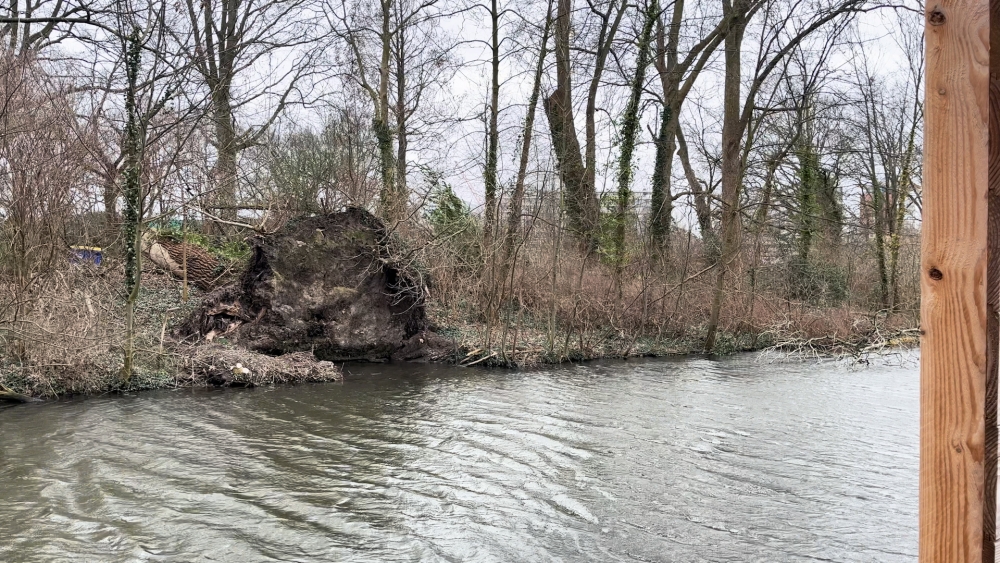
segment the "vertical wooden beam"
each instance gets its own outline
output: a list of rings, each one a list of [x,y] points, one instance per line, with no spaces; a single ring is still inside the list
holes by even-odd
[[[992,525],[985,493],[989,483],[986,478],[987,355],[988,174],[990,105],[990,6],[986,0],[932,0],[926,4],[926,70],[923,218],[922,232],[921,321],[923,332],[921,365],[920,563],[992,563],[992,536],[983,532]]]
[[[1000,367],[1000,0],[990,0],[990,34],[989,92],[988,97],[989,110],[988,127],[989,132],[988,173],[988,207],[987,314],[987,360],[985,409],[984,511],[983,534],[983,562],[995,563],[997,532],[996,518],[998,442],[998,427],[997,410]]]

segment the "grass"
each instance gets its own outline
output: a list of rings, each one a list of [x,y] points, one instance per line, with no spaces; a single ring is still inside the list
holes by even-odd
[[[75,289],[54,288],[48,293],[37,296],[40,302],[28,327],[36,327],[30,333],[14,335],[9,328],[4,342],[31,340],[30,352],[18,360],[6,353],[0,365],[0,391],[33,397],[52,398],[84,394],[89,395],[177,387],[224,385],[250,386],[311,381],[335,381],[341,378],[341,372],[331,364],[297,356],[274,358],[245,350],[224,342],[192,344],[178,341],[171,336],[171,327],[186,317],[199,303],[204,292],[190,286],[190,300],[182,303],[180,282],[163,273],[146,271],[137,307],[136,363],[133,373],[127,379],[122,373],[123,301],[113,288],[120,285],[120,272],[111,267],[97,275],[74,276],[68,284]],[[67,293],[71,295],[88,295],[93,305],[75,319],[70,313],[84,308],[73,300],[56,297]],[[238,361],[251,370],[248,375],[233,376],[232,368]],[[61,324],[56,322],[60,317],[77,321]]]

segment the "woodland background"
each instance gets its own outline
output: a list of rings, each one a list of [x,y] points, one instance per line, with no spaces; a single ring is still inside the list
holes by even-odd
[[[290,218],[355,206],[377,213],[405,250],[401,255],[432,284],[427,306],[437,330],[460,341],[471,356],[505,364],[698,350],[717,351],[777,347],[858,352],[906,341],[917,323],[923,93],[922,6],[850,0],[296,0],[12,0],[0,9],[0,331],[2,363],[44,382],[105,370],[162,369],[163,335],[186,308],[187,289],[162,278],[142,285],[141,235],[172,236],[203,246],[236,272],[247,255],[247,236],[274,230]],[[82,267],[69,249],[75,245],[102,247],[101,267]]]

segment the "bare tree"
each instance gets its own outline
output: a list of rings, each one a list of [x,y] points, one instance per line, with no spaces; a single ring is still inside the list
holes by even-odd
[[[304,101],[306,82],[316,72],[320,45],[323,39],[312,0],[186,0],[178,6],[183,24],[173,30],[178,46],[197,71],[209,99],[208,112],[211,117],[216,158],[215,171],[217,185],[216,202],[220,216],[231,220],[236,217],[238,186],[238,157],[240,152],[261,141],[269,129],[290,105]]]
[[[6,6],[0,6],[0,17],[4,21],[0,26],[0,42],[7,48],[7,54],[24,55],[41,51],[77,35],[79,24],[89,24],[92,18],[101,10],[93,0],[83,0],[78,2],[71,0],[23,0],[10,0]]]
[[[378,144],[382,185],[379,205],[383,217],[393,225],[406,217],[409,195],[407,180],[409,140],[414,128],[415,115],[426,104],[433,90],[448,82],[452,74],[451,50],[453,46],[440,28],[440,21],[454,12],[442,10],[439,0],[380,0],[377,5],[363,2],[351,4],[344,0],[337,4],[327,3],[327,15],[335,33],[347,47],[349,59],[344,75],[348,83],[360,88],[373,103],[373,127]]]
[[[620,148],[617,176],[617,199],[614,219],[613,250],[613,259],[616,270],[616,283],[621,297],[621,277],[625,262],[625,246],[627,215],[631,205],[631,182],[633,173],[632,164],[639,126],[639,107],[644,86],[646,69],[649,63],[651,38],[653,27],[659,16],[659,4],[657,0],[651,0],[644,9],[643,25],[638,39],[635,74],[631,81],[629,97],[622,121]]]
[[[121,46],[121,57],[126,77],[123,93],[125,120],[121,144],[123,213],[122,224],[122,235],[125,272],[125,330],[122,374],[126,381],[133,375],[136,347],[135,309],[141,290],[142,268],[142,244],[149,193],[142,183],[148,179],[144,171],[151,139],[161,137],[185,121],[182,114],[177,119],[157,122],[156,119],[170,100],[185,82],[185,74],[169,48],[169,31],[165,24],[166,2],[135,7],[125,0],[119,2],[117,14],[117,36]],[[147,64],[143,63],[143,52],[154,54]]]
[[[678,147],[678,137],[680,133],[680,114],[683,103],[699,76],[724,38],[728,23],[725,17],[720,18],[715,27],[705,32],[702,38],[689,48],[684,58],[680,59],[680,35],[685,19],[685,0],[676,0],[671,10],[664,10],[657,20],[656,51],[655,63],[661,88],[661,104],[659,128],[655,136],[656,152],[651,190],[651,210],[649,220],[650,239],[655,255],[669,250],[669,239],[675,196],[672,192],[671,187],[674,154]],[[702,237],[709,248],[715,248],[716,244],[710,216],[708,197],[701,189],[699,182],[690,182],[696,202]],[[682,161],[686,162],[687,157],[685,148],[681,155]],[[685,172],[692,178],[689,165],[685,165]],[[669,12],[670,20],[665,19]]]
[[[490,0],[489,17],[491,29],[490,42],[490,92],[488,109],[486,149],[486,161],[484,171],[485,203],[483,236],[483,248],[487,256],[487,260],[491,260],[493,242],[497,219],[498,160],[499,156],[499,133],[498,120],[499,114],[500,70],[501,57],[500,48],[500,26],[501,14],[497,0]]]
[[[25,57],[9,57],[0,64],[0,198],[0,280],[14,291],[13,298],[0,303],[0,312],[16,327],[30,306],[33,290],[52,269],[64,260],[65,229],[72,212],[72,193],[82,185],[85,153],[70,129],[74,109],[68,95],[68,84],[48,75]],[[24,345],[15,338],[8,350],[18,357],[25,354]]]
[[[855,85],[859,98],[860,113],[854,126],[860,142],[858,169],[865,172],[859,179],[862,186],[862,221],[872,230],[879,277],[879,300],[884,310],[899,308],[899,254],[901,237],[907,212],[916,196],[916,185],[919,178],[919,135],[923,112],[921,96],[923,71],[923,62],[920,56],[921,36],[908,29],[902,44],[910,65],[900,84],[874,74],[865,55],[859,57],[855,74]]]
[[[523,125],[518,169],[508,208],[507,224],[503,247],[503,271],[500,278],[505,284],[512,274],[516,247],[521,240],[523,206],[531,145],[537,106],[541,91],[541,83],[548,51],[548,45],[552,24],[552,7],[553,1],[549,0],[548,6],[542,30],[529,100]]]
[[[332,109],[323,115],[323,126],[318,132],[304,127],[290,126],[288,130],[272,133],[266,144],[266,152],[260,156],[267,171],[267,183],[274,192],[264,197],[264,201],[284,201],[282,207],[294,212],[303,213],[332,210],[345,205],[368,207],[376,201],[377,192],[378,149],[367,115],[349,106]]]
[[[756,107],[757,96],[771,74],[794,49],[817,30],[828,24],[860,10],[864,5],[864,0],[836,0],[813,15],[803,19],[790,10],[782,13],[769,2],[753,0],[724,0],[724,11],[729,23],[725,39],[725,75],[723,91],[721,228],[722,232],[721,248],[705,345],[706,351],[711,352],[715,346],[725,284],[726,275],[737,259],[742,228],[739,210],[741,191],[745,162],[745,134]],[[742,96],[742,68],[743,42],[747,26],[758,12],[766,16],[758,42],[760,47],[746,98]]]
[[[589,0],[589,13],[597,20],[595,44],[584,48],[588,54],[593,54],[593,66],[586,98],[584,151],[582,156],[576,130],[573,102],[571,55],[572,0],[558,0],[555,17],[556,89],[543,101],[560,175],[564,188],[569,226],[587,249],[596,250],[599,209],[596,193],[597,144],[596,120],[598,92],[607,63],[628,5],[626,1],[610,0],[603,7]]]

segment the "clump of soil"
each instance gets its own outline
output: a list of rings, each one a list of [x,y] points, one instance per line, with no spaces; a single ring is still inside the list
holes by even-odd
[[[318,361],[312,354],[305,352],[295,352],[276,357],[220,344],[200,344],[192,347],[188,354],[183,354],[182,375],[177,376],[179,381],[189,379],[193,382],[205,382],[212,385],[238,387],[250,387],[281,383],[340,381],[344,378],[339,368],[329,361]],[[243,370],[233,369],[238,364]]]
[[[439,359],[452,353],[453,343],[429,332],[424,306],[429,287],[419,272],[394,257],[406,255],[393,244],[382,222],[363,209],[351,208],[343,212],[295,219],[273,235],[258,237],[253,243],[252,257],[239,282],[207,294],[201,305],[177,330],[181,336],[198,335],[210,341],[222,335],[251,350],[274,356],[299,352],[311,352],[318,360],[333,361],[401,359]]]

